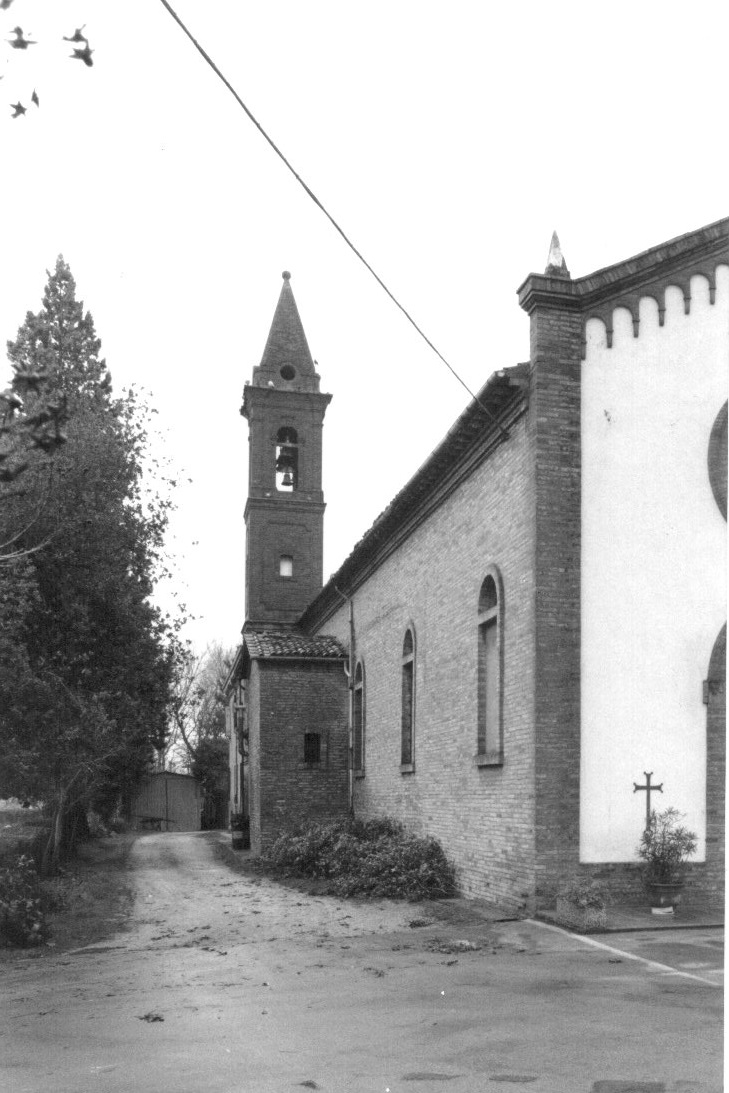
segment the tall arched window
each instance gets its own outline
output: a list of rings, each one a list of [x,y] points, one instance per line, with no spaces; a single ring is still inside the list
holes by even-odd
[[[404,638],[401,663],[401,772],[406,773],[414,770],[414,726],[415,704],[415,650],[414,633],[412,628],[408,628]]]
[[[476,760],[478,765],[497,765],[503,762],[502,703],[502,617],[503,605],[498,571],[494,570],[486,576],[481,586],[478,607],[477,656],[477,751]]]
[[[356,664],[353,695],[353,765],[356,773],[364,774],[365,756],[365,704],[363,663],[360,661]]]
[[[276,440],[276,489],[285,492],[291,492],[297,489],[299,469],[298,462],[298,438],[296,430],[291,427],[283,427],[278,430]]]

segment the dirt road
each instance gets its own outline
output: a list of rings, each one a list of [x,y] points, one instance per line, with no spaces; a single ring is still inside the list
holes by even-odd
[[[132,857],[136,904],[129,928],[100,944],[40,958],[18,956],[3,966],[3,1004],[0,1016],[0,1088],[3,1093],[277,1093],[314,1088],[333,1093],[470,1093],[511,1088],[544,1093],[720,1092],[721,1088],[721,995],[704,963],[700,974],[641,959],[597,946],[536,924],[488,922],[459,901],[435,915],[433,907],[384,901],[368,904],[307,895],[267,879],[237,875],[213,851],[218,835],[148,835],[135,842]],[[685,931],[683,949],[693,943]]]

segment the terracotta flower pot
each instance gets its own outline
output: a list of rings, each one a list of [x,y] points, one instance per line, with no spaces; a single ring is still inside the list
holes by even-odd
[[[672,882],[647,882],[646,885],[652,914],[659,915],[673,914],[676,906],[680,903],[682,890],[684,885],[683,881],[674,881]]]

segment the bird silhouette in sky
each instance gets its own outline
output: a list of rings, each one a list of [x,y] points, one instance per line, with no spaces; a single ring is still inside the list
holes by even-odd
[[[72,36],[63,36],[63,41],[74,42],[84,42],[88,45],[88,40],[83,33],[85,25],[80,28],[77,28]]]
[[[31,102],[35,104],[37,106],[39,106],[39,98],[36,90],[34,90],[31,97]]]
[[[22,27],[16,26],[13,31],[15,39],[7,39],[12,48],[26,50],[29,45],[38,44],[33,40],[25,39]]]
[[[74,50],[71,59],[77,59],[81,60],[89,67],[93,67],[92,55],[92,51],[89,46],[88,41],[83,49],[75,48]]]
[[[16,118],[26,113],[26,108],[19,101],[15,104],[11,104],[13,111],[11,117]]]

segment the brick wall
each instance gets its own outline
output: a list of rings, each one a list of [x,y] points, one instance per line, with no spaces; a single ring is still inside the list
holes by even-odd
[[[256,712],[256,752],[258,767],[256,799],[256,822],[251,818],[251,848],[258,853],[283,830],[292,828],[307,821],[347,815],[348,806],[347,756],[348,752],[347,687],[341,662],[295,662],[270,660],[255,662],[254,673],[258,681]],[[304,763],[304,733],[321,734],[321,761],[312,765]]]
[[[497,448],[354,594],[356,651],[365,666],[365,774],[355,779],[355,812],[360,818],[384,815],[399,818],[410,830],[436,836],[458,869],[458,882],[465,893],[514,907],[530,904],[534,885],[533,608],[534,500],[527,418],[524,414],[511,428],[511,438]],[[477,766],[477,673],[479,592],[485,575],[495,565],[503,582],[503,765]],[[410,624],[415,634],[415,700],[414,770],[407,774],[400,771],[402,641]],[[343,607],[322,628],[346,641],[349,635],[347,607]]]
[[[250,796],[248,804],[249,810],[251,848],[256,855],[261,853],[261,813],[260,768],[261,747],[260,730],[260,702],[261,682],[258,662],[254,661],[251,665],[247,692],[248,754],[248,767]]]
[[[581,342],[583,322],[580,313],[569,308],[569,296],[563,308],[539,302],[531,312],[531,353],[532,375],[530,419],[535,454],[536,504],[536,575],[535,634],[536,645],[535,796],[537,895],[559,878],[573,873],[579,861],[580,757],[580,401]]]
[[[247,621],[262,624],[292,624],[320,589],[322,580],[323,532],[324,505],[298,504],[295,495],[283,495],[272,500],[250,499],[247,508],[246,548],[247,552],[246,580],[247,584]],[[278,565],[283,554],[293,559],[293,573],[291,577],[281,577]]]

